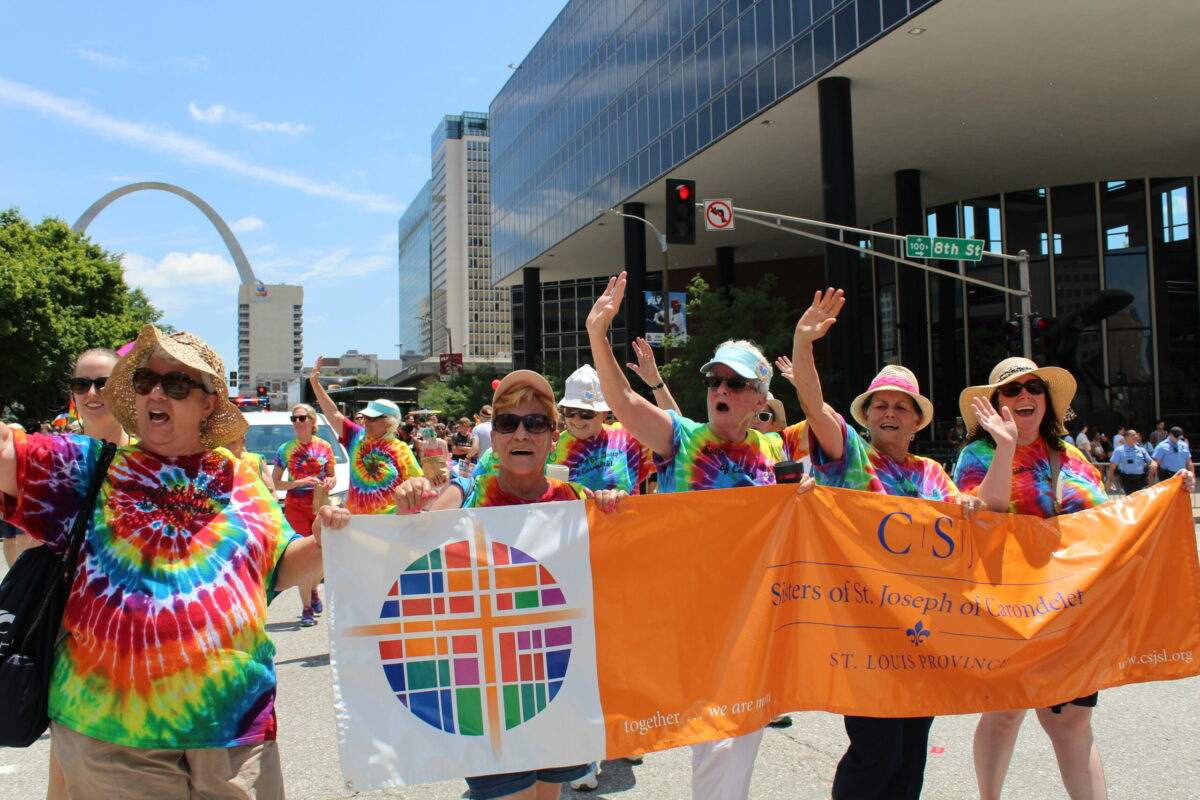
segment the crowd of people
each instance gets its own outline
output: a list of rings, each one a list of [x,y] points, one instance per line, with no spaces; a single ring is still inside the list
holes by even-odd
[[[1066,370],[1011,357],[995,365],[987,383],[962,389],[952,442],[961,445],[953,470],[912,452],[912,441],[935,417],[911,370],[888,364],[843,411],[825,402],[813,344],[830,333],[845,302],[841,290],[818,292],[795,326],[792,352],[771,360],[750,340],[721,343],[697,376],[706,388],[706,414],[698,420],[683,415],[644,340],[634,342],[635,362],[624,366],[644,383],[651,400],[633,388],[609,344],[608,329],[622,306],[626,283],[624,273],[608,282],[585,324],[594,361],[568,376],[561,398],[537,372],[518,369],[497,382],[490,405],[448,427],[433,415],[407,417],[389,400],[374,400],[348,418],[319,384],[320,359],[309,378],[317,405],[350,455],[350,484],[343,506],[328,504],[334,478],[332,447],[315,435],[317,408],[303,403],[291,408],[293,434],[268,463],[244,449],[246,421],[230,401],[221,359],[196,337],[146,326],[125,355],[96,349],[80,354],[69,381],[82,431],[59,437],[0,425],[0,510],[18,538],[5,541],[6,558],[30,545],[62,549],[76,513],[90,520],[66,612],[52,681],[50,798],[165,797],[284,797],[282,771],[275,741],[273,646],[265,630],[268,598],[295,584],[300,594],[304,627],[321,615],[321,542],[355,516],[591,499],[605,512],[618,511],[628,495],[770,485],[797,460],[810,466],[795,488],[801,494],[818,485],[959,503],[968,516],[981,510],[1048,517],[1080,511],[1108,501],[1115,477],[1126,494],[1181,472],[1183,491],[1195,490],[1190,452],[1179,428],[1154,432],[1147,450],[1134,429],[1120,430],[1103,474],[1065,425],[1076,382]],[[836,767],[833,800],[920,797],[932,718],[844,717],[848,748]],[[1075,800],[1107,797],[1102,762],[1091,729],[1095,694],[1035,711],[1054,748],[1066,793]],[[762,730],[692,746],[692,797],[701,800],[746,798]],[[584,789],[597,787],[597,763],[467,777],[467,798],[557,798],[562,784]],[[1025,710],[982,713],[973,745],[980,798],[999,798]],[[788,425],[783,403],[769,391],[776,370],[795,390],[805,419]],[[119,446],[106,474],[95,469],[102,440]],[[93,480],[103,486],[95,509],[80,507]]]

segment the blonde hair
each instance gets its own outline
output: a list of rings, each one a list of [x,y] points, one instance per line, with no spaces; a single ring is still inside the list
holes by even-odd
[[[527,384],[517,384],[498,397],[494,399],[493,405],[497,414],[502,413],[501,409],[512,408],[523,404],[532,400],[541,406],[543,410],[550,418],[552,425],[557,426],[558,420],[558,413],[556,404],[542,395],[536,392],[533,387]]]

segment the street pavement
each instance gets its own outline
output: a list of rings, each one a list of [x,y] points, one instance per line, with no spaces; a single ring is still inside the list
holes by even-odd
[[[456,800],[465,789],[465,783],[456,781],[357,794],[345,787],[338,766],[326,627],[322,624],[305,630],[298,627],[299,600],[294,589],[277,598],[270,608],[268,627],[277,645],[280,742],[288,797],[292,800],[332,800],[344,798],[400,798],[404,800]],[[1182,800],[1200,798],[1200,678],[1119,687],[1102,692],[1094,721],[1113,799]],[[828,798],[834,769],[846,745],[840,717],[820,712],[795,713],[790,729],[767,729],[758,757],[750,796],[764,800]],[[621,760],[605,762],[598,791],[587,793],[563,791],[563,798],[612,798],[616,800],[689,799],[690,749],[647,754],[643,765],[633,766]],[[977,715],[938,718],[932,727],[924,800],[962,800],[976,796],[970,745]],[[1031,712],[1021,730],[1004,798],[1039,800],[1066,799],[1049,742]],[[0,800],[31,800],[45,796],[48,738],[25,750],[0,749]]]

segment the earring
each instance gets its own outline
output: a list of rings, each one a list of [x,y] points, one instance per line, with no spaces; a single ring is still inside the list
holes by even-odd
[[[913,441],[915,441],[915,432],[914,434],[910,434],[910,442]]]

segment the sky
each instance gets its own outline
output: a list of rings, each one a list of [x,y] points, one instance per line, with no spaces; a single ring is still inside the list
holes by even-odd
[[[565,0],[425,2],[398,0],[343,4],[291,2],[114,3],[16,3],[7,8],[0,36],[0,208],[17,207],[32,222],[55,216],[71,224],[98,198],[130,182],[158,181],[176,184],[205,200],[232,228],[262,282],[301,285],[305,293],[305,364],[352,349],[396,359],[398,315],[417,312],[397,296],[397,224],[407,204],[430,177],[430,138],[444,115],[487,110],[491,101],[565,4]],[[87,229],[92,241],[121,257],[128,284],[143,288],[168,324],[200,335],[236,370],[237,273],[220,236],[198,209],[173,194],[146,190],[117,199]]]

